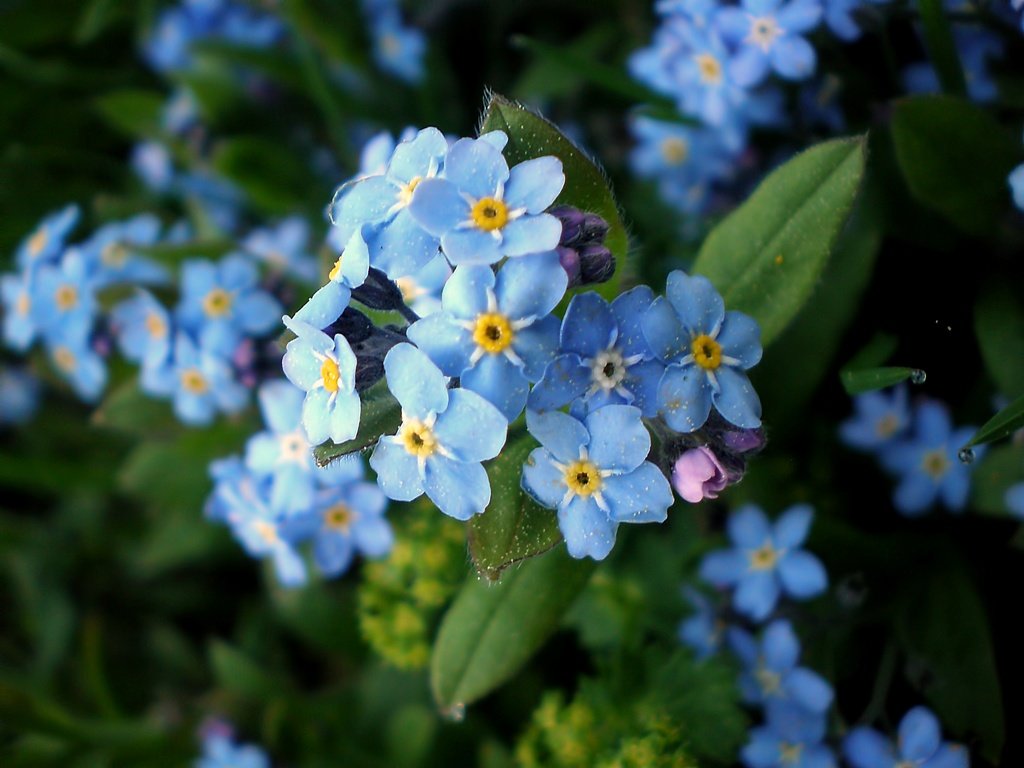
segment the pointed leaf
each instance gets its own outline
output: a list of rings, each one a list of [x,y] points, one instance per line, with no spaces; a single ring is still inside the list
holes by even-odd
[[[964,447],[965,448],[996,441],[1009,436],[1019,429],[1024,428],[1024,395],[1021,395],[984,424]]]
[[[918,369],[906,367],[880,367],[858,370],[852,370],[844,369],[840,375],[843,386],[848,394],[855,395],[874,390],[886,388],[907,380],[921,381],[922,372]]]

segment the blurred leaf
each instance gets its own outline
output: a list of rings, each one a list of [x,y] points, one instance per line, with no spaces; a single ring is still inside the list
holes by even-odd
[[[80,16],[78,26],[74,36],[75,42],[82,44],[91,42],[102,33],[119,18],[123,9],[126,4],[117,0],[88,0]]]
[[[338,3],[331,0],[284,0],[283,15],[295,28],[298,38],[311,41],[332,61],[344,63],[357,67],[365,67],[367,63],[364,32],[365,24],[357,3]]]
[[[190,43],[190,52],[202,61],[201,68],[229,70],[240,66],[254,71],[279,84],[301,90],[304,84],[297,63],[287,54],[276,48],[261,48],[250,45],[226,42],[219,40],[199,40]]]
[[[481,123],[481,133],[497,130],[505,131],[509,138],[504,154],[510,166],[541,156],[554,155],[562,161],[566,184],[557,200],[559,204],[571,205],[584,211],[597,213],[608,222],[610,228],[604,242],[616,259],[616,271],[611,280],[601,286],[599,292],[608,297],[617,295],[628,253],[628,237],[607,179],[602,169],[556,127],[543,117],[495,93],[491,95]]]
[[[997,219],[1008,206],[1010,199],[1006,179],[1022,154],[1019,139],[1009,134],[986,109],[950,96],[920,96],[899,100],[893,110],[892,133],[899,165],[913,196],[921,203],[942,213],[961,229],[979,236],[989,236],[994,232]]]
[[[896,351],[899,345],[899,340],[894,336],[883,333],[878,333],[846,363],[842,370],[860,370],[881,367],[887,362]]]
[[[109,92],[95,99],[94,105],[101,118],[112,127],[130,137],[138,139],[152,138],[160,133],[165,100],[165,96],[159,92],[132,88]]]
[[[723,296],[727,308],[748,313],[759,322],[764,346],[774,340],[810,298],[856,197],[864,169],[865,147],[863,138],[834,140],[810,148],[771,173],[741,207],[732,213],[713,230],[704,243],[692,271],[707,276]]]
[[[844,369],[840,374],[840,378],[846,392],[851,395],[855,395],[874,390],[886,388],[907,380],[913,380],[920,377],[921,372],[917,369],[905,367],[880,367],[857,370]]]
[[[558,526],[556,513],[539,505],[522,490],[520,480],[524,463],[538,443],[528,434],[507,443],[500,456],[489,463],[487,470],[492,490],[492,500],[485,512],[472,518],[469,523],[468,538],[471,556],[479,574],[487,579],[496,580],[504,569],[517,562],[546,552],[562,540]]]
[[[982,356],[987,369],[1000,392],[1008,396],[1014,396],[1024,393],[1024,307],[1019,289],[1007,282],[990,285],[975,305],[975,331]]]
[[[310,184],[312,172],[280,142],[257,136],[247,136],[227,139],[218,142],[213,152],[212,163],[215,170],[234,182],[246,193],[253,204],[272,214],[287,214],[295,212],[296,202],[309,201],[312,193],[316,195],[316,200],[327,199],[328,193],[318,194],[316,184]]]
[[[385,380],[382,380],[363,393],[359,428],[356,437],[340,445],[329,441],[314,448],[313,453],[317,464],[322,467],[343,456],[372,448],[381,436],[395,434],[401,425],[401,406],[388,389]]]
[[[1014,432],[1024,427],[1024,395],[1021,395],[1007,406],[1000,411],[981,427],[964,447],[965,448],[996,441],[1009,436]]]
[[[963,97],[967,95],[965,77],[948,17],[942,0],[917,0],[922,30],[931,61],[943,89],[946,93],[956,96]]]
[[[114,429],[141,437],[169,436],[179,434],[183,429],[183,425],[176,419],[169,401],[157,399],[140,391],[137,377],[132,377],[110,391],[92,415],[91,422],[97,426]]]
[[[562,98],[576,91],[587,74],[574,68],[561,66],[557,63],[552,67],[544,53],[538,50],[533,60],[524,70],[512,91],[514,97],[533,102],[542,99]],[[561,49],[588,60],[596,59],[613,44],[617,35],[615,27],[612,23],[604,23],[592,27],[577,38],[564,45]],[[514,38],[512,43],[531,51],[531,41],[525,38]]]
[[[212,640],[208,649],[211,667],[219,687],[243,697],[264,702],[283,693],[286,689],[283,683],[266,672],[264,666],[252,659],[236,648],[221,640]]]
[[[533,655],[556,629],[565,613],[588,581],[596,565],[593,560],[574,560],[560,547],[548,553],[529,560],[506,572],[499,583],[486,582],[470,577],[443,620],[436,639],[431,666],[431,681],[436,701],[441,707],[455,711],[487,694],[511,678]]]
[[[186,260],[197,258],[218,259],[230,251],[237,248],[237,244],[230,240],[196,240],[188,242],[174,243],[169,242],[145,246],[136,246],[135,250],[141,254],[172,268],[180,266]]]
[[[972,492],[971,509],[990,515],[1004,516],[1009,513],[1006,503],[1006,493],[1011,486],[1024,480],[1024,445],[1003,445],[992,449],[982,458],[972,474],[971,488]]]
[[[350,592],[341,594],[330,585],[323,583],[314,583],[298,589],[280,587],[275,581],[268,590],[277,616],[284,625],[312,647],[324,653],[334,655],[347,649],[357,647],[360,641]]]

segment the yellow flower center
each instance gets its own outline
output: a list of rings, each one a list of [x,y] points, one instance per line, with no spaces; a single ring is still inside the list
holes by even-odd
[[[221,288],[214,288],[204,297],[203,304],[204,310],[208,317],[214,318],[221,317],[228,314],[231,310],[232,306],[232,297],[228,292]]]
[[[707,334],[701,334],[693,339],[691,346],[691,351],[694,357],[696,364],[702,368],[709,371],[714,371],[721,365],[722,353],[721,345]]]
[[[275,544],[278,540],[277,530],[275,526],[265,521],[255,521],[254,527],[258,535],[269,545]]]
[[[182,388],[190,393],[198,395],[205,393],[208,389],[208,385],[205,376],[197,369],[192,368],[181,373],[180,378]]]
[[[761,689],[764,694],[769,695],[776,693],[781,689],[781,676],[777,673],[767,668],[762,663],[758,665],[755,676]]]
[[[493,231],[501,228],[508,222],[508,208],[504,202],[490,197],[483,197],[473,207],[471,213],[472,222],[479,228],[485,231]]]
[[[770,542],[766,542],[763,546],[758,549],[751,551],[749,555],[749,567],[753,570],[769,570],[774,568],[779,558],[779,552],[774,548]]]
[[[922,461],[922,467],[925,472],[934,478],[937,479],[943,476],[949,468],[950,463],[943,449],[936,449],[925,454]]]
[[[721,63],[711,54],[705,53],[695,56],[701,80],[704,84],[713,85],[717,85],[721,83],[723,74]]]
[[[74,372],[77,364],[77,360],[74,354],[67,347],[61,346],[55,349],[53,353],[53,359],[58,368],[68,373]]]
[[[395,281],[398,287],[403,299],[407,303],[417,298],[422,292],[412,277],[404,276],[399,278]]]
[[[338,503],[327,510],[324,514],[324,523],[326,527],[342,532],[347,532],[350,527],[354,517],[352,512],[348,506],[342,503]]]
[[[72,309],[78,304],[78,294],[76,288],[71,285],[60,285],[55,292],[55,301],[58,308],[63,311],[67,311]]]
[[[798,743],[796,744],[782,743],[779,748],[780,759],[783,764],[792,765],[796,765],[800,760],[803,748],[803,745]]]
[[[29,314],[31,307],[31,301],[27,292],[19,295],[16,300],[15,309],[17,313],[24,316]]]
[[[28,243],[28,252],[30,257],[35,258],[41,253],[46,246],[49,239],[46,229],[40,229],[31,237]]]
[[[663,140],[660,147],[662,155],[667,164],[674,166],[683,164],[689,156],[689,147],[687,142],[680,137],[670,137]]]
[[[337,280],[341,273],[342,267],[343,258],[343,254],[338,256],[338,258],[329,273],[329,279],[333,281]]]
[[[580,460],[568,465],[565,471],[565,481],[570,491],[577,495],[586,497],[599,492],[602,486],[602,479],[598,468],[588,460]]]
[[[413,194],[415,190],[422,180],[422,177],[416,176],[400,188],[398,199],[401,206],[408,206],[411,201]]]
[[[155,312],[148,312],[145,321],[145,326],[150,336],[154,338],[163,338],[167,332],[167,325],[161,316]]]
[[[339,388],[340,373],[338,365],[336,361],[330,358],[325,358],[322,364],[320,373],[326,390],[331,393],[337,392]]]
[[[399,436],[407,452],[418,457],[425,458],[433,454],[437,447],[437,442],[432,430],[428,425],[418,419],[411,419],[403,422],[399,432]]]
[[[491,354],[498,354],[504,351],[513,341],[514,333],[508,318],[499,313],[485,313],[478,316],[473,333],[473,340],[481,348]]]
[[[127,248],[121,243],[114,242],[106,244],[101,252],[101,261],[108,266],[119,267],[123,266],[127,260],[128,254]]]
[[[782,31],[775,19],[771,17],[761,17],[753,19],[748,40],[752,44],[756,45],[766,52],[770,49],[775,40]]]
[[[876,434],[882,438],[887,438],[893,435],[897,430],[899,426],[899,420],[895,414],[889,413],[879,420],[876,426]]]

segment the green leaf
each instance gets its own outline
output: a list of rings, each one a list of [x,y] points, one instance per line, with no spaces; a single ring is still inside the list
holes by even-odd
[[[112,127],[132,138],[150,138],[161,133],[161,117],[164,107],[165,97],[158,92],[140,89],[123,89],[107,93],[94,101],[94,107],[102,119]]]
[[[991,286],[984,292],[975,306],[975,331],[984,363],[990,375],[1002,393],[1012,397],[1024,393],[1024,308],[1021,303],[1018,290],[1009,282],[1002,282]]]
[[[911,193],[919,202],[943,214],[960,229],[981,236],[991,235],[998,219],[1007,208],[1010,199],[1006,178],[1021,157],[1020,138],[1010,135],[987,110],[963,100],[947,96],[921,96],[901,100],[895,106],[892,122],[892,133],[898,162]]]
[[[880,367],[884,365],[898,349],[899,341],[897,337],[883,333],[878,333],[843,366],[843,370],[859,370]]]
[[[1024,395],[1021,395],[984,424],[964,447],[965,449],[978,445],[993,442],[1007,437],[1024,426]]]
[[[841,381],[847,393],[851,395],[855,395],[892,386],[906,380],[911,380],[917,383],[922,382],[923,372],[918,369],[903,367],[879,367],[859,370],[844,369],[840,374]]]
[[[133,377],[120,385],[109,393],[91,417],[92,425],[113,429],[142,437],[176,435],[181,433],[182,425],[175,416],[169,402],[155,398],[142,392],[139,387],[137,378]]]
[[[949,21],[946,15],[942,0],[917,0],[920,14],[921,25],[931,61],[944,91],[949,94],[962,97],[966,95],[966,82]]]
[[[327,189],[316,191],[318,186],[309,184],[312,175],[307,167],[284,146],[280,142],[256,136],[230,138],[217,143],[213,154],[212,163],[215,170],[233,181],[246,192],[252,203],[270,213],[281,214],[293,213],[297,202],[311,200],[311,191],[320,199],[327,199]]]
[[[90,0],[85,6],[80,17],[74,38],[76,43],[82,44],[91,42],[117,20],[124,5],[116,0]]]
[[[363,393],[359,428],[356,437],[339,445],[330,441],[315,447],[313,453],[317,464],[322,467],[343,456],[373,447],[381,436],[395,434],[401,425],[401,406],[388,389],[386,381],[382,380]]]
[[[471,576],[444,618],[436,638],[431,667],[431,680],[435,699],[441,707],[455,710],[484,696],[512,677],[533,655],[556,629],[562,617],[588,581],[596,565],[593,560],[574,560],[560,547],[546,554],[529,560],[506,573],[499,583],[488,583]]]
[[[481,133],[497,130],[504,131],[509,138],[504,154],[510,166],[536,157],[554,155],[562,161],[566,184],[557,200],[559,204],[571,205],[584,211],[596,213],[608,221],[609,229],[605,242],[616,260],[616,273],[599,291],[606,296],[617,295],[629,247],[628,237],[607,179],[602,169],[556,127],[546,119],[498,94],[492,94],[485,110],[481,124]]]
[[[225,642],[218,640],[212,640],[209,647],[209,656],[214,675],[219,686],[243,697],[262,701],[280,694],[284,691],[284,685],[265,671],[263,665],[250,658],[241,651]]]
[[[784,329],[809,299],[823,271],[829,255],[853,205],[864,170],[865,146],[862,138],[829,141],[801,153],[768,176],[749,199],[711,232],[701,249],[692,272],[707,276],[724,297],[726,307],[752,315],[761,325],[762,341],[766,346]]]
[[[1006,503],[1006,493],[1011,486],[1024,481],[1024,446],[1010,444],[997,447],[987,453],[973,472],[971,485],[972,491],[971,509],[986,514],[997,516],[1006,516],[1009,512]]]
[[[496,580],[504,569],[515,563],[551,550],[561,539],[556,513],[539,505],[522,490],[520,480],[524,463],[533,449],[537,447],[537,442],[528,434],[507,443],[500,456],[490,463],[487,470],[492,491],[492,501],[485,512],[470,519],[468,535],[469,548],[478,573],[487,579]]]

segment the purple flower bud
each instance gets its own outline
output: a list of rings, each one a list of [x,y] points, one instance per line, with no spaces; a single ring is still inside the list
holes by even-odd
[[[580,234],[580,240],[586,242],[603,242],[609,230],[609,224],[600,216],[594,213],[585,213]]]
[[[568,287],[575,287],[579,285],[581,281],[580,258],[576,250],[568,247],[560,246],[556,249],[559,255],[561,265],[568,275],[569,281]]]
[[[562,224],[562,234],[560,238],[560,245],[573,245],[579,240],[584,227],[586,216],[582,211],[571,206],[564,205],[553,207],[547,212],[559,219]]]
[[[702,446],[685,451],[675,462],[672,472],[672,484],[682,498],[691,503],[697,503],[706,498],[714,499],[728,484],[727,472],[713,452],[705,446]]]
[[[595,244],[586,246],[579,250],[579,254],[581,278],[581,284],[601,283],[610,279],[615,270],[615,259],[610,250],[604,246]]]
[[[722,444],[730,451],[741,454],[761,450],[766,442],[764,430],[760,428],[754,429],[729,429],[724,431],[720,437]]]

